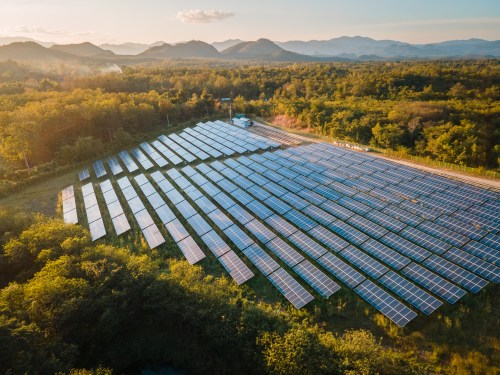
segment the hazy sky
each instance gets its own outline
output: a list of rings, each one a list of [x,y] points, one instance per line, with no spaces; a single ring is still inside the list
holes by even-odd
[[[236,38],[254,40],[263,37],[278,41],[295,40],[328,39],[345,35],[352,36],[358,35],[381,39],[391,39],[415,43],[426,43],[454,39],[481,38],[491,40],[500,40],[500,0],[282,0],[219,1],[187,0],[78,0],[0,0],[0,36],[25,36],[40,40],[61,43],[89,41],[95,43],[132,41],[149,43],[160,40],[168,42],[185,41],[195,39],[210,42]]]

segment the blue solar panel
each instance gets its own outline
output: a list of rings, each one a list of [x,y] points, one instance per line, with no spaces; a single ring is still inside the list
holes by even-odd
[[[348,246],[348,247],[341,251],[339,254],[353,264],[371,276],[375,278],[379,277],[388,271],[388,268],[365,253],[356,248],[352,246]]]
[[[300,249],[313,258],[318,258],[328,251],[322,246],[307,236],[302,232],[296,232],[288,238],[290,241]]]
[[[223,230],[224,234],[233,242],[238,249],[242,251],[254,243],[255,242],[238,227],[236,225],[232,225]]]
[[[417,316],[417,314],[379,287],[369,280],[366,280],[355,289],[355,290],[360,296],[399,326],[402,327]]]
[[[392,271],[389,271],[388,273],[382,276],[379,280],[382,284],[402,298],[410,303],[418,309],[428,315],[433,312],[442,305],[442,302],[404,278]]]
[[[399,270],[404,267],[410,263],[410,259],[407,258],[401,255],[397,252],[393,250],[381,243],[372,239],[370,239],[361,245],[360,245],[362,249],[386,263],[395,269]]]
[[[249,212],[238,205],[235,205],[230,208],[226,211],[231,215],[232,215],[234,219],[238,221],[240,224],[244,225],[253,220],[254,218]]]
[[[470,241],[469,243],[462,248],[462,250],[466,251],[480,258],[488,261],[500,267],[500,252],[488,246],[478,242],[474,241]]]
[[[265,244],[277,236],[263,224],[255,219],[251,221],[247,223],[246,222],[245,228],[249,231],[260,241]]]
[[[293,268],[296,273],[300,276],[319,293],[324,297],[327,298],[340,289],[340,286],[333,281],[325,274],[308,261],[304,260]]]
[[[351,288],[354,288],[364,280],[366,279],[365,277],[350,266],[331,253],[326,253],[321,257],[317,259],[317,262],[345,284]]]
[[[233,221],[226,216],[223,212],[218,209],[217,209],[213,211],[207,214],[207,215],[212,221],[220,230],[224,230],[233,224]]]
[[[279,264],[257,245],[254,243],[247,247],[243,252],[248,259],[266,276],[279,268]]]
[[[436,255],[433,255],[425,260],[423,264],[452,281],[466,288],[474,293],[478,292],[489,283],[483,279],[447,260]]]
[[[310,230],[309,234],[336,252],[340,251],[349,245],[346,241],[334,234],[330,231],[318,224],[317,226]]]
[[[216,257],[220,257],[231,250],[229,246],[215,231],[212,230],[200,237],[209,249]]]
[[[240,285],[254,276],[253,272],[246,266],[243,262],[234,252],[230,250],[219,258],[219,260],[221,263],[238,285]]]
[[[268,278],[273,285],[292,303],[295,308],[300,309],[315,298],[282,268],[280,268],[268,276]]]
[[[415,228],[407,227],[400,232],[401,236],[402,236],[424,247],[437,254],[441,254],[448,250],[452,246],[437,238],[427,234]]]
[[[452,248],[443,255],[444,257],[465,268],[493,282],[498,283],[500,280],[500,268],[494,265],[464,251],[460,250],[456,248]]]
[[[278,237],[276,237],[269,242],[265,244],[270,250],[289,266],[292,267],[298,263],[303,261],[304,257],[301,255],[285,242]]]

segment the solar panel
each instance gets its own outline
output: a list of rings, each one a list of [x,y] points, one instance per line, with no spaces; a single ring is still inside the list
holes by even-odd
[[[254,243],[252,239],[247,235],[238,227],[236,225],[232,225],[227,228],[223,230],[224,234],[232,241],[239,250],[243,250],[245,249]]]
[[[348,221],[353,226],[367,234],[368,234],[377,239],[378,239],[388,233],[388,230],[377,224],[361,216],[356,214],[351,217]]]
[[[327,246],[331,249],[337,252],[341,251],[341,250],[349,245],[346,241],[334,234],[330,231],[320,225],[316,226],[316,227],[309,231],[309,234]]]
[[[109,166],[113,175],[115,176],[118,175],[123,172],[123,169],[119,163],[117,158],[116,157],[112,157],[107,160],[107,163]]]
[[[453,248],[443,254],[444,257],[465,268],[493,282],[498,283],[500,280],[500,268],[495,266],[494,265],[464,251],[460,250],[456,248]]]
[[[226,216],[223,212],[218,209],[217,209],[213,211],[207,214],[207,215],[214,223],[220,230],[224,230],[232,225],[233,225],[233,221]]]
[[[447,242],[452,245],[456,246],[461,247],[466,244],[469,240],[469,238],[457,233],[442,226],[438,224],[430,222],[426,220],[418,226],[418,229],[422,230],[422,231],[439,238]]]
[[[245,228],[251,232],[258,240],[265,244],[266,243],[276,237],[276,235],[263,224],[255,219],[251,221],[247,223],[246,222]]]
[[[479,292],[483,287],[487,285],[487,281],[460,267],[436,255],[433,255],[425,260],[423,264],[454,282],[475,293]]]
[[[76,209],[76,202],[74,196],[71,197],[62,201],[63,209],[63,213]]]
[[[265,220],[272,215],[274,213],[262,204],[256,201],[254,201],[249,203],[246,206],[252,213],[258,217],[263,220]]]
[[[449,303],[454,304],[459,299],[467,293],[464,290],[421,266],[412,262],[401,271],[401,272],[436,295],[444,299]]]
[[[101,214],[98,205],[94,205],[90,207],[86,207],[86,210],[88,222],[89,224],[101,218]]]
[[[203,195],[198,189],[191,185],[189,187],[184,190],[184,191],[189,198],[194,201],[201,197],[203,197]]]
[[[318,258],[328,251],[322,246],[307,236],[302,232],[298,231],[292,235],[288,238],[293,244],[310,256],[315,259]]]
[[[292,207],[291,207],[279,199],[275,197],[270,197],[263,202],[273,209],[281,215],[285,215],[284,214],[292,209]]]
[[[131,199],[127,201],[128,204],[133,214],[137,214],[136,213],[145,209],[145,207],[143,203],[139,197],[137,196],[136,196]]]
[[[205,255],[190,235],[182,240],[177,243],[178,246],[190,264],[194,264],[203,259]]]
[[[135,190],[132,186],[130,186],[122,190],[122,192],[126,200],[129,201],[137,197],[137,194]]]
[[[231,194],[235,199],[241,203],[241,204],[246,205],[254,201],[254,198],[252,197],[241,189],[237,188],[239,189],[234,190]]]
[[[321,203],[320,201],[320,207],[334,216],[340,219],[345,220],[349,219],[350,217],[354,215],[354,212],[353,212],[338,204],[334,202],[328,201],[329,202]]]
[[[400,232],[401,235],[406,238],[428,249],[437,254],[442,254],[452,246],[434,237],[415,228],[407,227]]]
[[[208,214],[213,211],[217,209],[217,208],[209,199],[204,196],[202,196],[195,200],[194,199],[194,203],[206,214]]]
[[[359,295],[383,314],[399,326],[403,327],[410,321],[415,318],[417,314],[379,287],[369,280],[365,280],[362,284],[355,288],[356,293]]]
[[[94,241],[106,235],[106,232],[104,224],[102,218],[99,218],[89,223],[89,229],[91,236],[92,241]]]
[[[140,228],[143,229],[148,227],[154,224],[154,222],[146,209],[144,209],[134,214],[136,220]]]
[[[211,231],[211,227],[198,213],[187,219],[188,222],[196,233],[201,237],[202,236],[206,233],[210,231]]]
[[[91,207],[95,205],[97,205],[97,199],[95,193],[91,193],[83,197],[84,199],[85,208],[86,207]]]
[[[317,259],[317,262],[323,266],[326,269],[333,275],[340,280],[345,284],[351,288],[354,288],[364,280],[366,279],[365,277],[350,266],[331,253],[327,253]]]
[[[267,275],[279,268],[278,263],[272,258],[263,250],[257,245],[253,243],[244,250],[243,252],[248,259],[265,275]]]
[[[200,237],[206,245],[213,254],[217,257],[219,257],[231,250],[229,246],[214,230],[211,230],[204,235]]]
[[[121,214],[116,216],[112,218],[112,222],[116,233],[118,235],[120,235],[131,229],[130,225],[124,213]]]
[[[465,245],[462,249],[478,257],[488,261],[500,267],[500,253],[496,250],[488,246],[478,242],[474,241],[470,241],[467,245]]]
[[[273,285],[290,301],[295,308],[300,309],[315,298],[305,289],[282,268],[280,268],[268,276],[268,278]]]
[[[97,179],[98,178],[105,176],[107,173],[101,160],[99,160],[95,162],[94,161],[93,166]]]
[[[165,242],[165,240],[163,236],[156,225],[157,224],[154,224],[144,229],[142,229],[142,232],[150,249],[153,249]]]
[[[355,265],[362,270],[368,274],[376,279],[388,271],[388,268],[358,249],[352,246],[348,246],[348,247],[341,251],[339,254],[345,258],[351,263]]]
[[[189,234],[185,228],[178,219],[175,219],[164,225],[176,243],[177,242],[178,242],[185,238],[189,236]]]
[[[196,214],[196,210],[192,207],[192,205],[185,200],[182,201],[176,204],[176,207],[184,218],[187,219],[195,215]]]
[[[346,223],[342,221],[338,220],[332,223],[328,226],[331,230],[343,237],[349,241],[357,245],[361,245],[364,242],[370,238],[367,235]]]
[[[79,181],[85,181],[85,180],[90,178],[90,174],[88,169],[85,169],[80,172],[79,173]]]
[[[481,242],[497,250],[500,250],[500,236],[496,235],[497,234],[489,233],[485,238],[481,239]]]
[[[254,274],[232,250],[230,250],[220,257],[219,260],[221,263],[238,285],[240,285],[254,276]]]
[[[268,249],[269,249],[277,256],[289,266],[292,267],[303,260],[305,258],[301,255],[285,242],[278,237],[275,237],[273,240],[269,241],[266,245]]]
[[[83,197],[90,194],[94,192],[94,189],[92,183],[87,183],[81,187]],[[65,199],[64,197],[63,195],[63,199]]]
[[[119,201],[115,201],[107,205],[109,213],[111,218],[113,218],[120,215],[124,213],[123,209]]]
[[[272,215],[265,220],[267,224],[277,231],[282,235],[285,237],[289,237],[290,236],[297,231],[297,228],[292,225],[281,217],[275,214]]]
[[[311,217],[320,223],[327,226],[336,220],[336,218],[332,215],[322,209],[318,207],[313,205],[310,205],[302,210],[307,215]]]
[[[404,278],[393,271],[389,271],[388,273],[382,276],[379,280],[382,284],[402,298],[409,302],[415,307],[426,314],[429,315],[442,305],[442,302]]]
[[[317,223],[303,214],[294,209],[292,209],[284,215],[285,217],[286,218],[298,227],[306,231],[308,231],[315,227]]]
[[[233,216],[233,218],[243,225],[244,225],[253,220],[254,218],[250,213],[238,205],[233,206],[227,210],[228,213]]]
[[[126,188],[131,186],[131,184],[128,178],[128,177],[125,176],[117,180],[118,184],[122,190]],[[82,188],[83,190],[83,187]]]
[[[236,204],[236,202],[224,193],[221,192],[214,196],[213,195],[213,199],[217,201],[221,207],[222,206],[225,209],[227,210]]]
[[[325,274],[308,261],[304,260],[293,268],[296,273],[301,277],[310,285],[321,295],[326,298],[327,298],[340,289],[340,286],[333,281]]]
[[[395,251],[391,249],[385,245],[373,239],[370,239],[363,244],[359,246],[367,252],[381,260],[392,267],[398,270],[404,267],[410,263],[410,259],[406,258]]]
[[[75,209],[71,210],[70,210],[63,213],[64,222],[67,224],[76,224],[78,223],[78,219],[77,210]]]

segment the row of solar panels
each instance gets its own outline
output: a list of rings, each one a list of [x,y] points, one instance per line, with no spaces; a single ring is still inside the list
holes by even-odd
[[[198,161],[204,161],[211,157],[216,158],[223,156],[230,156],[237,153],[253,152],[259,150],[266,150],[272,147],[277,147],[281,144],[244,130],[238,131],[228,124],[220,121],[200,123],[194,128],[187,128],[179,134],[172,134],[167,137],[162,135],[150,144],[146,142],[141,143],[140,147],[133,149],[131,153],[142,168],[147,171],[155,166],[162,168],[169,164],[176,165]],[[125,149],[118,154],[128,172],[132,173],[140,169],[138,165]],[[120,174],[124,171],[117,157],[111,157],[106,161],[114,177]],[[103,161],[99,160],[93,163],[93,169],[98,179],[107,175]],[[79,172],[79,180],[84,181],[90,178],[89,168]]]
[[[337,199],[341,203],[340,205],[331,201],[324,202],[320,202],[320,204],[328,204],[331,209],[335,209],[334,214],[338,214],[340,212],[343,214],[350,212],[350,217],[356,214],[348,209],[358,210],[361,213],[370,214],[370,212],[375,212],[374,208],[384,209],[388,206],[384,201],[380,202],[375,199],[373,202],[370,195],[366,203],[370,203],[373,207],[367,205],[358,201],[359,197],[358,195],[356,195],[357,200],[350,197],[356,194],[365,193],[367,187],[359,184],[354,188],[351,187],[342,183],[338,183],[334,184],[334,189],[325,189],[326,187],[318,183],[316,184],[317,180],[325,182],[325,178],[329,178],[331,180],[332,176],[338,177],[338,169],[336,174],[332,174],[332,168],[328,169],[321,166],[320,162],[325,161],[331,161],[329,160],[322,160],[327,150],[315,151],[319,158],[316,162],[306,166],[306,163],[311,162],[293,154],[306,155],[310,158],[314,150],[313,146],[308,148],[289,149],[289,151],[295,151],[285,158],[282,158],[281,162],[286,164],[293,161],[291,166],[289,165],[290,168],[286,169],[279,168],[284,175],[290,177],[292,174],[295,178],[304,177],[299,179],[302,185],[316,190],[310,190],[306,192],[301,189],[297,191],[297,186],[293,184],[281,177],[282,175],[271,169],[271,170],[256,162],[251,162],[255,170],[266,175],[270,178],[269,182],[273,179],[277,180],[282,183],[282,186],[292,191],[287,193],[289,198],[294,202],[297,207],[302,206],[302,209],[308,209],[312,213],[318,214],[319,207],[303,207],[304,203],[297,199],[298,196],[288,195],[299,191],[301,196],[304,195],[314,202],[318,203],[318,197],[325,196],[329,199]],[[362,236],[363,232],[355,231],[352,225],[346,224],[348,225],[341,225],[340,229],[347,229],[343,236],[349,235],[349,241],[356,240],[362,244],[366,241],[367,236]],[[356,253],[356,248],[352,248],[349,252],[343,254],[350,257],[349,261],[352,262],[356,261],[366,267],[368,263],[366,262],[367,258],[365,258],[363,264],[363,256]],[[377,227],[372,227],[369,221],[363,221],[361,216],[354,219],[356,220],[351,220],[351,224],[355,223],[359,226],[365,224],[364,230],[368,230],[371,228],[371,235],[375,235]],[[277,153],[268,153],[264,155],[269,158],[259,159],[263,156],[254,155],[250,157],[259,160],[267,166],[273,167],[273,161]],[[425,268],[419,269],[410,265],[404,269],[408,268],[408,274],[415,272],[415,268],[421,274],[425,273]],[[279,212],[288,209],[270,198],[269,202],[275,202],[273,208],[277,208]],[[279,190],[279,186],[275,186],[266,184],[266,189],[270,188],[272,191],[277,192],[278,195],[283,193],[283,190]],[[431,275],[424,280],[429,285],[429,280],[433,279],[436,285],[442,282]],[[304,221],[303,217],[295,213],[289,216],[295,217],[302,224],[308,221]],[[391,287],[395,288],[395,285],[400,285],[405,283],[392,280],[395,284]],[[325,219],[324,213],[319,212],[322,220],[329,220],[327,216]],[[238,195],[241,199],[245,200],[245,194],[240,192]],[[391,225],[396,227],[402,223],[392,221]],[[222,183],[227,188],[232,189],[231,185],[228,185],[228,181]],[[374,299],[376,294],[383,300],[384,298],[380,297],[380,293],[378,291],[372,295]],[[376,268],[366,268],[375,274]],[[365,190],[359,190],[359,193],[356,191],[361,185]],[[240,158],[248,164],[248,158]],[[450,272],[450,267],[446,266],[447,270],[441,272]],[[245,184],[245,180],[239,179],[240,183]],[[214,175],[214,171],[207,171],[207,173]],[[253,187],[246,184],[246,188],[250,189]],[[408,244],[416,246],[410,240]],[[442,268],[442,261],[438,258],[439,262]],[[220,163],[214,165],[221,168]],[[323,235],[325,242],[328,237]],[[245,166],[244,165],[236,166],[241,168]],[[490,196],[490,193],[482,195]],[[338,206],[332,206],[332,203],[336,204]],[[384,172],[389,171],[388,167]],[[461,257],[464,254],[458,253]],[[318,172],[323,172],[323,176]],[[348,196],[342,196],[342,194],[346,194]],[[392,233],[388,233],[384,237],[389,235]],[[373,291],[373,286],[369,289]],[[457,269],[453,270],[456,274]],[[350,154],[347,159],[351,158]],[[274,166],[276,170],[276,162]],[[372,189],[368,189],[369,193]],[[261,190],[258,194],[262,194]],[[418,217],[415,213],[414,217]],[[339,231],[339,227],[335,228]],[[310,231],[314,231],[313,227]],[[231,160],[226,161],[231,163]],[[313,175],[314,172],[318,175]],[[262,184],[262,179],[259,180]],[[342,182],[348,181],[346,179]],[[367,198],[366,196],[361,196],[362,197]],[[288,210],[283,213],[286,214]],[[294,158],[299,160],[293,160]],[[337,182],[334,178],[334,182]],[[341,196],[339,197],[339,191]],[[360,290],[365,288],[359,288]],[[234,164],[231,166],[235,167]],[[394,177],[389,176],[390,178]],[[337,159],[338,155],[336,155]]]
[[[445,263],[445,267],[440,267],[441,272],[446,272],[444,273],[449,274],[449,272],[453,272],[460,271],[454,267],[449,263],[447,263],[443,260],[441,258],[440,263],[441,264]],[[489,276],[493,281],[497,281],[498,279],[498,271],[495,267],[495,271],[494,273],[490,273],[490,272],[486,270],[486,276]],[[473,290],[477,291],[477,287],[476,285],[475,287],[473,283],[465,283],[468,286]],[[429,264],[431,265],[433,259],[437,259],[434,256],[434,258],[429,260]],[[249,158],[259,158],[258,154],[253,156]],[[462,280],[463,283],[464,279],[460,278],[455,278],[458,280]],[[484,286],[484,282],[479,282],[479,285],[483,284]],[[259,170],[262,171],[262,167],[260,167]],[[487,267],[491,269],[491,268],[488,264]],[[453,251],[457,254],[459,252],[455,251]],[[460,253],[458,254],[462,255],[464,254]],[[280,212],[283,214],[283,211]],[[243,159],[245,158],[241,158],[239,159]],[[434,266],[437,268],[439,267]],[[234,178],[234,176],[231,177]],[[448,269],[443,269],[446,268]]]
[[[313,240],[324,242],[326,246],[336,249],[338,244],[343,242],[347,247],[347,242],[343,241],[325,228],[319,225],[310,229],[306,233],[302,232],[305,221],[298,211],[289,217],[291,224],[279,216],[281,207],[287,205],[276,197],[268,193],[269,197],[262,202],[269,205],[268,209],[261,203],[257,202],[220,175],[224,174],[253,193],[260,194],[261,198],[265,198],[266,192],[258,185],[253,186],[250,180],[245,181],[244,177],[234,175],[236,172],[230,168],[223,168],[223,163],[213,162],[221,174],[203,164],[198,166],[206,176],[257,215],[272,228],[337,277],[348,285],[356,286],[361,283],[365,287],[365,278],[351,267]],[[209,182],[201,180],[197,175],[193,174],[193,178],[201,184],[201,188],[221,205],[226,211],[243,225],[257,238],[286,263],[295,269],[301,267],[295,265],[304,258],[262,224],[254,220],[250,220],[248,212],[243,211],[228,197]],[[377,286],[369,286],[378,296],[391,303],[393,307],[387,314],[399,324],[403,325],[407,322],[406,318],[416,316],[414,313]],[[426,296],[427,300],[432,300],[433,306],[419,304],[423,311],[430,312],[442,303],[417,287],[412,300],[416,303],[420,302],[415,296],[419,294]],[[307,280],[322,296],[325,290]],[[280,248],[272,243],[276,239],[282,242],[281,251],[282,256],[280,257]],[[267,188],[273,182],[267,181],[263,186]],[[275,209],[278,214],[273,214],[269,208]],[[351,248],[351,252],[357,249]]]

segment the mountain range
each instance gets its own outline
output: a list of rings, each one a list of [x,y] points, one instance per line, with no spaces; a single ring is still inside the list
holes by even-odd
[[[41,44],[28,38],[0,38],[0,60],[11,60],[30,63],[46,63],[71,62],[97,65],[116,64],[126,65],[170,59],[203,59],[226,60],[271,61],[339,61],[376,60],[455,57],[500,57],[500,41],[489,41],[478,39],[461,40],[419,45],[389,40],[376,40],[364,37],[343,37],[325,40],[274,42],[267,39],[260,39],[256,41],[244,41],[233,39],[211,44],[200,41],[193,41],[171,44],[156,42],[151,45],[128,43],[117,45],[109,44],[98,46],[87,42],[76,44],[59,45],[51,43]]]

